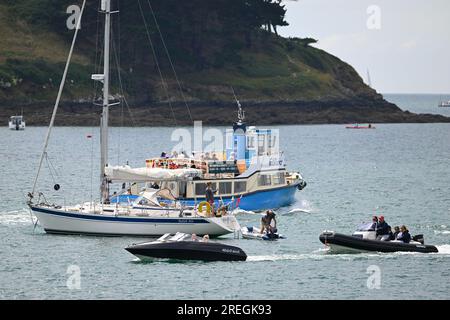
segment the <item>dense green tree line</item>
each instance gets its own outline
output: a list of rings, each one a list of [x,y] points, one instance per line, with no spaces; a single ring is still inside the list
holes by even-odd
[[[126,57],[125,62],[131,65],[151,61],[146,26],[149,32],[158,56],[164,61],[164,48],[152,13],[152,9],[169,50],[176,60],[182,64],[200,69],[211,67],[219,67],[225,64],[239,61],[239,50],[244,47],[250,47],[261,41],[266,33],[277,32],[277,27],[287,25],[285,18],[286,11],[281,0],[191,0],[187,1],[173,0],[112,0],[113,8],[120,11],[120,15],[115,17],[114,32],[116,42],[120,41],[122,57]],[[25,20],[36,28],[47,28],[69,37],[72,33],[66,29],[67,7],[72,4],[81,4],[81,0],[5,0],[11,8],[12,14]],[[98,12],[100,0],[89,0],[83,21],[81,37],[82,36],[85,44],[91,44],[99,39],[95,35],[101,36],[101,16]]]

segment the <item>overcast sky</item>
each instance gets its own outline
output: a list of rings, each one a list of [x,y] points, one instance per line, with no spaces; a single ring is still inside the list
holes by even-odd
[[[367,83],[367,71],[369,69],[373,87],[381,93],[450,93],[450,0],[306,0],[290,1],[286,0],[288,27],[281,28],[280,33],[284,36],[313,37],[320,41],[316,46],[333,54],[352,65]]]

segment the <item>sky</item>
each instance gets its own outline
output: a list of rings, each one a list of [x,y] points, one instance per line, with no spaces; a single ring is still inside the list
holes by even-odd
[[[287,20],[290,25],[279,29],[281,36],[302,37],[312,37],[320,41],[315,46],[325,50],[352,65],[367,83],[367,74],[369,70],[373,88],[382,93],[432,93],[437,94],[450,93],[450,0],[297,0],[284,0],[287,10]]]

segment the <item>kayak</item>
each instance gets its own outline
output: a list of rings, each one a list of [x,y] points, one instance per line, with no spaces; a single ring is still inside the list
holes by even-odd
[[[275,241],[279,239],[286,239],[283,235],[276,233],[269,234],[265,233],[260,233],[260,229],[259,228],[248,226],[250,227],[242,227],[241,229],[242,237],[245,239],[263,240],[268,241]]]

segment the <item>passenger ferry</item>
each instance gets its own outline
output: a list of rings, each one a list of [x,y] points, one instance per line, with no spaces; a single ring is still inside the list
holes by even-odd
[[[238,120],[226,134],[227,145],[225,152],[195,153],[190,156],[186,154],[166,156],[163,152],[162,157],[146,160],[146,169],[159,168],[177,171],[189,169],[198,169],[201,174],[190,179],[178,179],[176,174],[171,181],[167,179],[163,181],[154,180],[147,182],[146,189],[152,186],[155,188],[168,189],[176,199],[186,206],[195,206],[206,200],[205,191],[209,181],[212,185],[212,189],[216,190],[215,205],[219,206],[223,204],[249,211],[258,211],[283,207],[292,204],[295,200],[296,192],[305,188],[306,184],[300,172],[291,172],[287,170],[284,158],[276,146],[278,137],[273,130],[262,130],[252,126],[247,126],[244,120],[244,113],[240,107]],[[109,170],[113,173],[110,179],[116,179],[121,172],[133,172],[131,168],[116,167]],[[124,181],[133,181],[133,175],[126,175],[118,179]],[[132,201],[128,195],[123,198],[112,199],[112,201]]]

